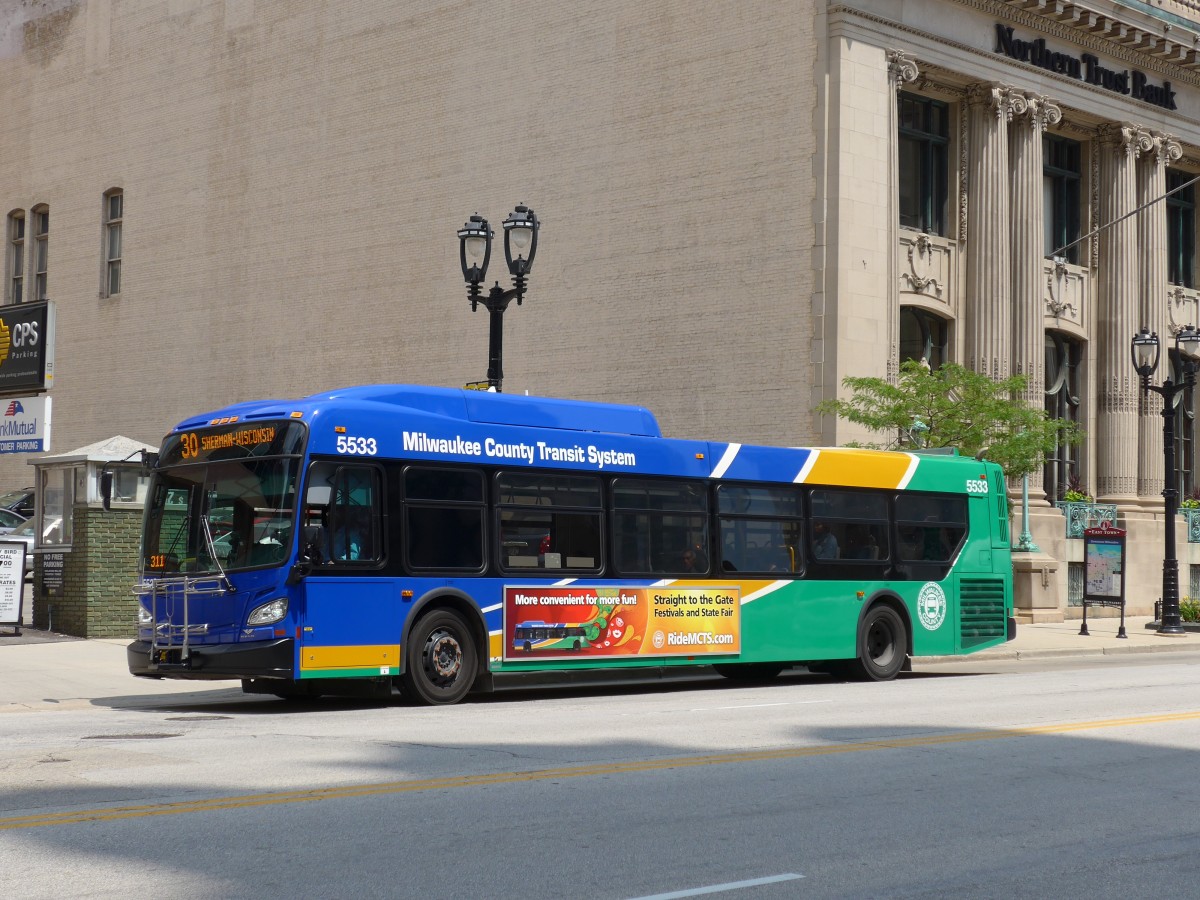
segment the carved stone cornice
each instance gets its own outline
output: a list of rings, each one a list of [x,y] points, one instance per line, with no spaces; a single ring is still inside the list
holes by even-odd
[[[1061,40],[1121,62],[1146,72],[1153,72],[1168,80],[1200,87],[1200,53],[1181,42],[1173,42],[1161,37],[1153,37],[1159,44],[1172,42],[1179,52],[1171,53],[1160,50],[1156,55],[1139,52],[1129,45],[1107,39],[1102,28],[1093,29],[1066,15],[1063,20],[1053,19],[1022,8],[1029,0],[950,0],[957,4],[1015,24],[1051,39]],[[927,30],[845,5],[837,2],[829,8],[829,15],[868,22],[895,32],[902,32],[921,38],[931,37]],[[980,54],[978,48],[938,35],[937,42],[974,55]],[[1068,76],[1038,70],[1045,76],[1063,79],[1071,83],[1105,93],[1103,88],[1093,87]],[[1118,23],[1113,15],[1094,13],[1093,20]]]

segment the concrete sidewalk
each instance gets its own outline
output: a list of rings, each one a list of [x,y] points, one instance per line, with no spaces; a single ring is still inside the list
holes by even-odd
[[[1089,635],[1080,635],[1081,620],[1070,620],[1060,623],[1018,624],[1016,639],[1002,645],[965,656],[916,657],[913,661],[917,665],[967,661],[973,659],[1030,659],[1077,656],[1093,656],[1138,653],[1191,651],[1200,652],[1200,631],[1194,623],[1183,637],[1157,634],[1157,623],[1150,617],[1125,617],[1125,638],[1118,637],[1120,619],[1116,617],[1097,617],[1089,615],[1087,624]]]

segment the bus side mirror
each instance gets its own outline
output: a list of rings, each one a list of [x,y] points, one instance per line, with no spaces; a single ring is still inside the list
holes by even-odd
[[[322,550],[324,539],[323,528],[319,525],[311,525],[303,527],[300,551],[297,561],[291,568],[286,583],[290,585],[297,584],[311,573],[314,566],[318,565],[323,561]]]
[[[111,502],[113,479],[113,473],[110,471],[102,471],[100,475],[100,490],[103,510],[111,510]]]

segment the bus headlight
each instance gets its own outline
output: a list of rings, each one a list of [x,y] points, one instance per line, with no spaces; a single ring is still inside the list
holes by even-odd
[[[288,606],[288,599],[284,597],[272,600],[255,608],[249,615],[247,621],[247,625],[268,625],[278,622],[283,619],[287,612]]]
[[[147,608],[139,603],[138,605],[137,620],[139,626],[148,626],[152,624],[153,620],[151,613]]]

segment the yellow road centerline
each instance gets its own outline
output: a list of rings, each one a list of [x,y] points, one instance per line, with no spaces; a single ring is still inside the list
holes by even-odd
[[[869,751],[909,749],[991,740],[1064,734],[1082,731],[1200,720],[1200,710],[1192,711],[1079,722],[1071,722],[954,733],[933,734],[807,747],[735,752],[574,766],[521,772],[507,772],[273,792],[164,803],[113,807],[0,818],[0,830],[12,830],[221,810],[240,809],[316,801],[586,777],[647,772],[666,769],[818,757]]]

